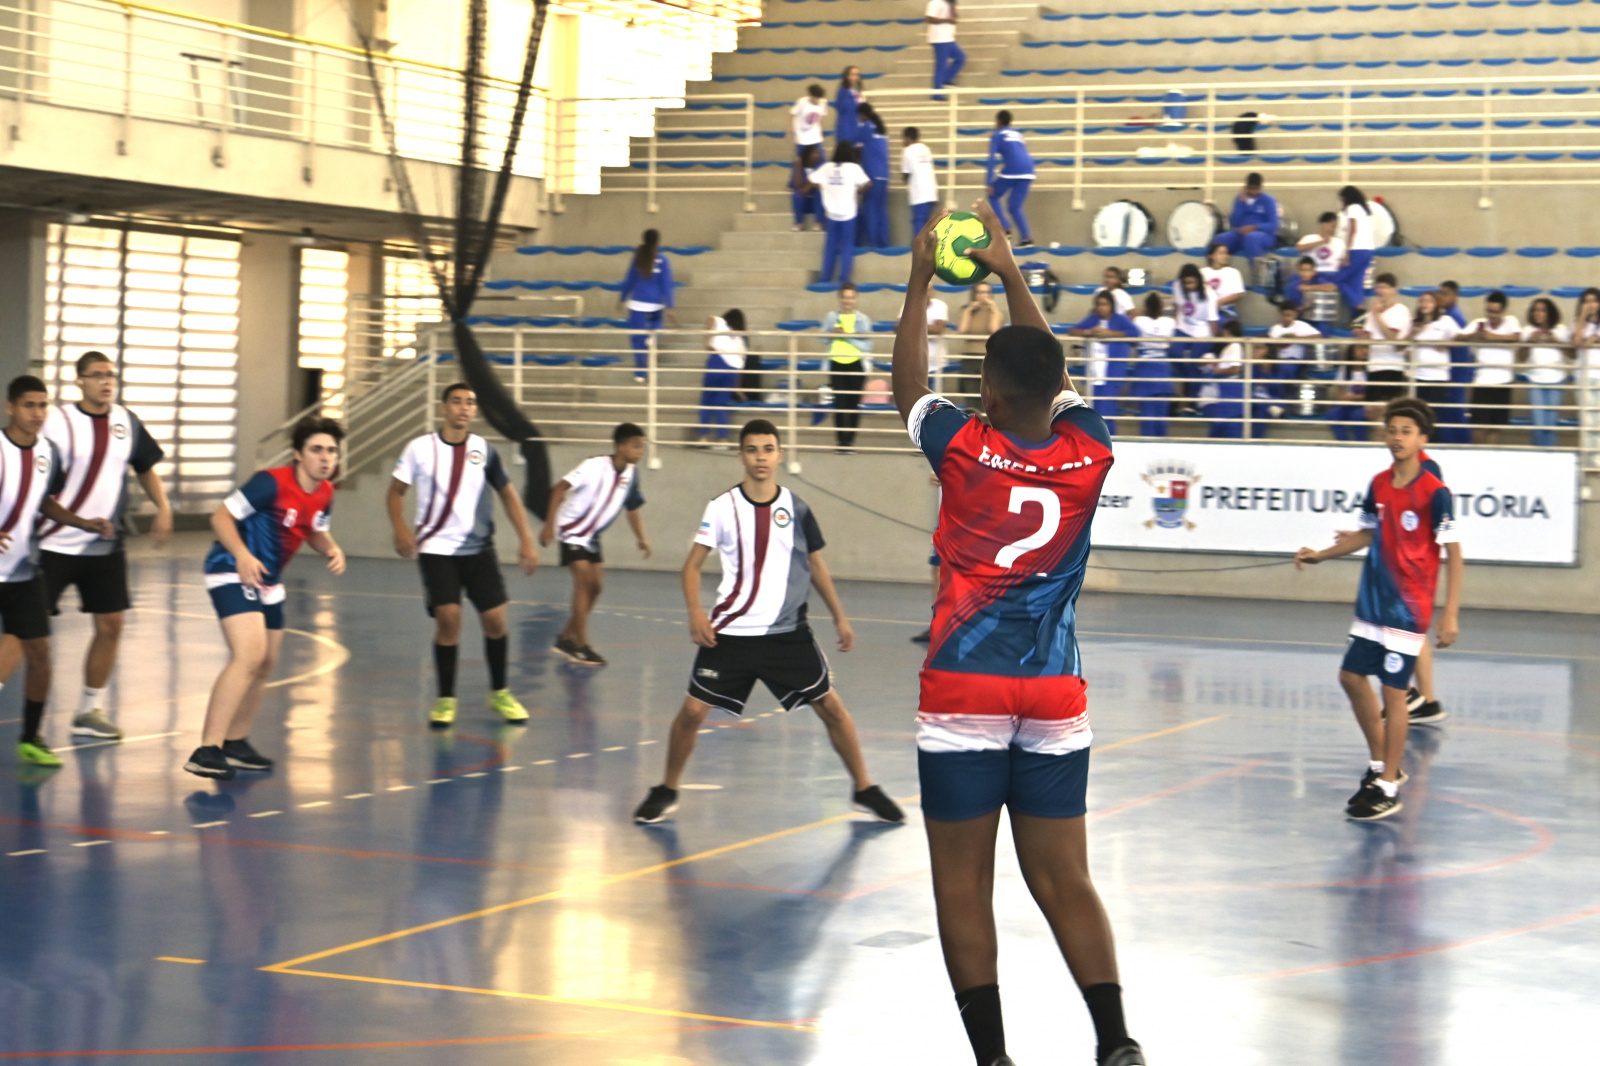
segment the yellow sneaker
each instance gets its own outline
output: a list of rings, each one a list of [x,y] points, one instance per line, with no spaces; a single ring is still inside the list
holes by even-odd
[[[529,716],[527,711],[508,689],[503,689],[492,692],[489,700],[490,708],[502,716],[506,722],[525,722]]]
[[[457,700],[453,697],[442,697],[437,699],[429,715],[430,726],[434,728],[446,728],[454,723],[457,711]]]
[[[17,744],[17,755],[19,762],[47,768],[61,767],[64,763],[41,741],[22,741]]]

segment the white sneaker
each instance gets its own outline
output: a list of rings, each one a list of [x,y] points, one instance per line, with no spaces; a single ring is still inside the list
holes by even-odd
[[[97,708],[87,713],[78,715],[73,719],[71,733],[76,736],[86,736],[100,739],[119,740],[123,737],[123,731],[111,721],[104,711]]]

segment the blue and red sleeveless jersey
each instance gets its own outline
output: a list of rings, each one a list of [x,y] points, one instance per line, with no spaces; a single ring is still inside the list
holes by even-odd
[[[1373,540],[1366,557],[1355,610],[1357,625],[1352,632],[1409,654],[1415,654],[1431,622],[1436,595],[1441,545],[1459,540],[1454,527],[1452,494],[1435,471],[1437,466],[1429,461],[1414,480],[1402,487],[1394,487],[1392,468],[1374,477],[1362,506],[1361,527],[1372,530]]]
[[[930,393],[917,402],[907,419],[911,436],[928,458],[943,487],[940,514],[934,544],[942,566],[926,669],[1018,677],[1081,675],[1075,632],[1075,604],[1082,586],[1089,551],[1090,525],[1113,460],[1110,435],[1103,419],[1069,391],[1056,400],[1051,438],[1041,443],[1027,443],[966,415],[947,399]]]
[[[260,470],[223,502],[235,519],[247,549],[264,567],[263,586],[281,585],[283,569],[310,533],[329,530],[333,488],[331,481],[323,481],[309,493],[299,486],[295,465]],[[236,561],[220,542],[214,542],[205,560],[204,572],[209,575],[236,573]]]

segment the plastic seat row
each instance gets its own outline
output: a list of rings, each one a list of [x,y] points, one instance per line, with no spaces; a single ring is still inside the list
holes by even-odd
[[[613,355],[593,355],[581,357],[570,355],[539,353],[522,353],[521,363],[550,367],[570,366],[576,364],[586,368],[601,368],[616,365],[622,361],[621,357]],[[485,357],[492,363],[503,366],[513,366],[517,364],[517,357],[514,353],[494,352],[485,352]],[[443,363],[455,361],[454,351],[443,351],[438,354],[437,361]]]
[[[1316,165],[1332,165],[1344,158],[1340,153],[1317,152],[1296,154],[1266,153],[1217,155],[1214,160],[1219,164],[1233,166],[1251,165],[1272,166],[1301,162]],[[1452,164],[1483,160],[1483,152],[1457,152],[1436,153],[1388,153],[1354,152],[1348,156],[1350,163],[1365,165],[1384,163],[1414,164],[1430,161]],[[1600,161],[1600,150],[1570,152],[1540,151],[1516,152],[1490,152],[1487,158],[1492,164],[1521,161],[1545,163],[1566,160],[1581,162]],[[1111,167],[1132,164],[1148,166],[1204,164],[1204,157],[1199,155],[1120,155],[1090,157],[1087,162],[1097,166]],[[698,168],[720,170],[745,167],[744,160],[658,160],[654,165],[656,169],[686,170]],[[1036,157],[1034,161],[1037,166],[1072,167],[1077,165],[1073,157]],[[753,169],[776,168],[789,169],[793,164],[787,160],[758,160],[749,164]],[[987,165],[981,158],[957,161],[957,167],[983,168]],[[651,165],[648,161],[628,164],[633,170],[648,170]],[[946,169],[946,160],[935,160],[935,169]]]
[[[1352,100],[1382,99],[1389,100],[1418,99],[1483,98],[1486,90],[1479,88],[1441,89],[1419,90],[1357,90],[1350,94]],[[1084,102],[1094,104],[1118,104],[1132,102],[1147,104],[1175,104],[1204,103],[1208,98],[1205,94],[1185,93],[1175,89],[1164,94],[1086,95]],[[1218,93],[1216,99],[1220,102],[1275,102],[1289,100],[1321,101],[1339,98],[1343,95],[1335,90],[1293,92],[1242,92]],[[1504,87],[1486,91],[1491,96],[1534,97],[1548,95],[1579,96],[1594,92],[1592,85],[1564,85],[1543,87]],[[1015,95],[979,98],[980,106],[1032,106],[1053,104],[1072,105],[1078,103],[1075,96]],[[789,107],[788,103],[760,103],[757,107]]]
[[[1308,43],[1321,40],[1352,41],[1367,39],[1388,41],[1402,38],[1435,39],[1446,37],[1476,38],[1488,35],[1514,37],[1530,34],[1556,36],[1572,33],[1600,33],[1600,26],[1518,27],[1367,31],[1363,32],[1351,31],[1205,36],[1138,38],[1084,38],[1075,40],[1023,41],[1020,46],[1030,49],[1061,47],[1074,48],[1090,46],[1107,47],[1120,47],[1129,45],[1149,47],[1173,44],[1188,46],[1209,44],[1227,46],[1246,42],[1268,44],[1285,42]],[[741,53],[758,50],[739,49]]]
[[[1328,122],[1299,121],[1278,119],[1258,122],[1256,136],[1268,131],[1302,132],[1313,130],[1332,132],[1354,131],[1429,130],[1447,129],[1469,131],[1481,130],[1484,126],[1482,119],[1448,120]],[[1140,124],[1086,125],[1081,129],[1084,135],[1091,136],[1112,133],[1131,136],[1150,135],[1169,135],[1176,130],[1204,133],[1208,124],[1202,121],[1163,121],[1154,119]],[[1575,118],[1497,119],[1490,123],[1492,129],[1569,129],[1581,127],[1600,128],[1600,118]],[[747,140],[744,130],[709,131],[659,132],[658,139],[736,142]],[[1069,136],[1075,133],[1072,125],[1014,126],[1022,134],[1033,136]],[[986,137],[993,131],[991,126],[958,127],[958,135],[968,137]],[[783,131],[753,131],[755,139],[786,139],[791,135]],[[1211,129],[1218,133],[1231,133],[1232,120],[1210,123]],[[823,135],[831,137],[834,131],[826,130]]]
[[[1385,3],[1363,3],[1293,7],[1265,7],[1226,9],[1126,11],[1112,12],[1045,12],[1040,15],[1046,21],[1096,21],[1111,18],[1134,20],[1147,18],[1210,17],[1225,15],[1248,18],[1265,14],[1276,17],[1304,14],[1327,14],[1340,12],[1367,13],[1379,10],[1405,12],[1417,10],[1440,11],[1456,9],[1481,10],[1503,7],[1522,9],[1544,6],[1572,7],[1585,3],[1600,3],[1600,0],[1426,0],[1425,2]]]
[[[1459,68],[1475,64],[1488,67],[1500,67],[1518,64],[1545,66],[1562,63],[1584,65],[1600,62],[1600,55],[1581,56],[1520,57],[1478,57],[1467,59],[1321,61],[1311,62],[1138,66],[1128,67],[1064,68],[1001,70],[1002,77],[1094,77],[1112,73],[1129,76],[1153,73],[1163,74],[1240,72],[1321,70],[1330,71],[1348,69],[1375,70],[1393,67],[1404,69],[1419,69],[1428,67]],[[784,75],[750,76],[742,80],[762,81],[789,77]],[[736,76],[718,76],[713,80],[741,80]],[[799,80],[814,76],[800,75]]]
[[[635,252],[635,247],[630,245],[610,245],[604,246],[582,245],[532,245],[516,248],[517,254],[528,255],[553,254],[567,256],[582,254],[615,255],[629,254]],[[713,250],[712,246],[663,246],[660,251],[679,256],[692,256]],[[489,282],[487,287],[494,288],[498,284],[494,282]],[[502,283],[499,287],[512,287],[511,283]]]

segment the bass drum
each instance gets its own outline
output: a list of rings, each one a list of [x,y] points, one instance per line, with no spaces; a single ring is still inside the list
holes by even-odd
[[[1279,221],[1279,228],[1277,234],[1277,239],[1279,247],[1292,247],[1297,244],[1301,233],[1299,223],[1295,218],[1283,214],[1280,208]]]
[[[1126,248],[1140,248],[1147,244],[1153,230],[1153,218],[1141,204],[1130,200],[1118,200],[1102,208],[1095,214],[1092,225],[1092,234],[1096,247],[1105,248],[1119,247]]]
[[[1194,249],[1206,250],[1225,227],[1223,216],[1212,205],[1199,201],[1185,201],[1176,206],[1169,217],[1167,228],[1168,243],[1179,250]]]
[[[1401,243],[1399,223],[1392,210],[1384,204],[1376,201],[1369,200],[1367,205],[1372,217],[1371,221],[1374,246],[1380,248]]]

